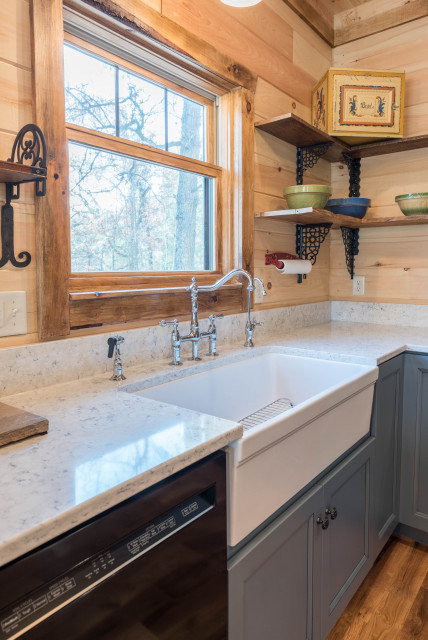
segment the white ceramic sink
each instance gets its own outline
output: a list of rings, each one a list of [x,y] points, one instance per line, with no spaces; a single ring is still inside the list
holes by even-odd
[[[245,418],[279,399],[289,399],[294,406],[274,417],[269,417],[244,432],[244,437],[229,447],[229,543],[234,546],[327,467],[369,432],[374,383],[378,375],[377,367],[296,356],[264,349],[240,360],[215,362],[213,367],[196,374],[195,368],[178,373],[181,377],[137,392],[145,397],[239,422]]]

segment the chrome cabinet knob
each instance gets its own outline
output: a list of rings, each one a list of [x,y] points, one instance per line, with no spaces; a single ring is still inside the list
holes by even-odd
[[[332,509],[327,508],[325,512],[327,516],[330,516],[331,520],[335,520],[337,518],[338,514],[337,509],[334,507],[330,508]]]

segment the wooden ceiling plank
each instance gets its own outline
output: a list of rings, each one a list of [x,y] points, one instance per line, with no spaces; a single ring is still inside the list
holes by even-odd
[[[409,22],[428,16],[428,5],[427,0],[372,0],[364,4],[334,16],[334,46],[338,46]]]
[[[310,25],[329,45],[334,46],[334,17],[327,5],[320,0],[284,0],[282,1],[295,11],[303,21]]]

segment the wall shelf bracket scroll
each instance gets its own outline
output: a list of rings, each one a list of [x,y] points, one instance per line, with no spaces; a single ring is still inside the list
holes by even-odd
[[[327,223],[323,224],[316,224],[296,225],[296,253],[301,260],[310,260],[313,266],[315,264],[321,246],[328,234],[332,225],[331,223]],[[307,274],[298,274],[298,283],[302,283],[304,277],[305,279]]]
[[[303,172],[315,166],[320,158],[325,154],[333,143],[333,141],[319,144],[301,147],[297,147],[296,154],[296,185],[303,185]]]
[[[6,188],[6,201],[1,210],[1,249],[0,268],[9,262],[15,267],[22,268],[28,266],[31,261],[31,255],[26,251],[21,252],[15,258],[14,237],[14,212],[11,202],[20,198],[20,184],[24,182],[34,182],[36,196],[44,196],[46,192],[46,180],[47,172],[46,163],[47,155],[45,138],[39,127],[30,123],[22,128],[16,137],[12,149],[11,158],[5,163],[1,163],[4,170],[3,178]]]
[[[352,280],[354,276],[355,257],[359,252],[359,229],[355,228],[341,227],[342,237],[344,243],[345,249],[345,256],[347,268],[351,278]]]
[[[344,162],[348,168],[349,174],[349,197],[360,197],[360,185],[361,163],[361,158],[355,158],[345,152],[342,154]]]

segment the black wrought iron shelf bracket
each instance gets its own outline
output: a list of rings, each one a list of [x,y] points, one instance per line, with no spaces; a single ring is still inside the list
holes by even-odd
[[[321,245],[326,238],[333,223],[324,223],[322,224],[314,224],[296,225],[296,253],[301,260],[310,260],[313,266],[315,264]],[[302,283],[304,277],[306,280],[306,274],[298,274],[298,283]]]
[[[360,185],[361,163],[361,158],[355,158],[343,151],[342,157],[343,155],[344,162],[348,168],[349,176],[349,197],[360,197]]]
[[[323,143],[296,148],[296,185],[303,185],[303,174],[306,170],[314,167],[318,161],[328,150],[333,143],[334,142],[327,142]]]
[[[359,252],[359,229],[357,228],[341,227],[342,237],[345,249],[345,258],[348,271],[352,280],[354,276],[355,257]]]
[[[21,251],[16,258],[14,244],[14,212],[11,202],[20,199],[20,184],[24,182],[35,182],[35,196],[44,196],[46,192],[46,180],[47,172],[46,163],[47,155],[45,137],[37,125],[29,124],[22,128],[16,137],[12,149],[11,157],[7,162],[16,164],[17,173],[20,166],[24,166],[24,160],[29,160],[32,170],[32,174],[25,175],[19,182],[6,181],[6,201],[1,210],[1,249],[0,268],[10,262],[14,267],[23,268],[31,264],[31,254],[27,251]]]

